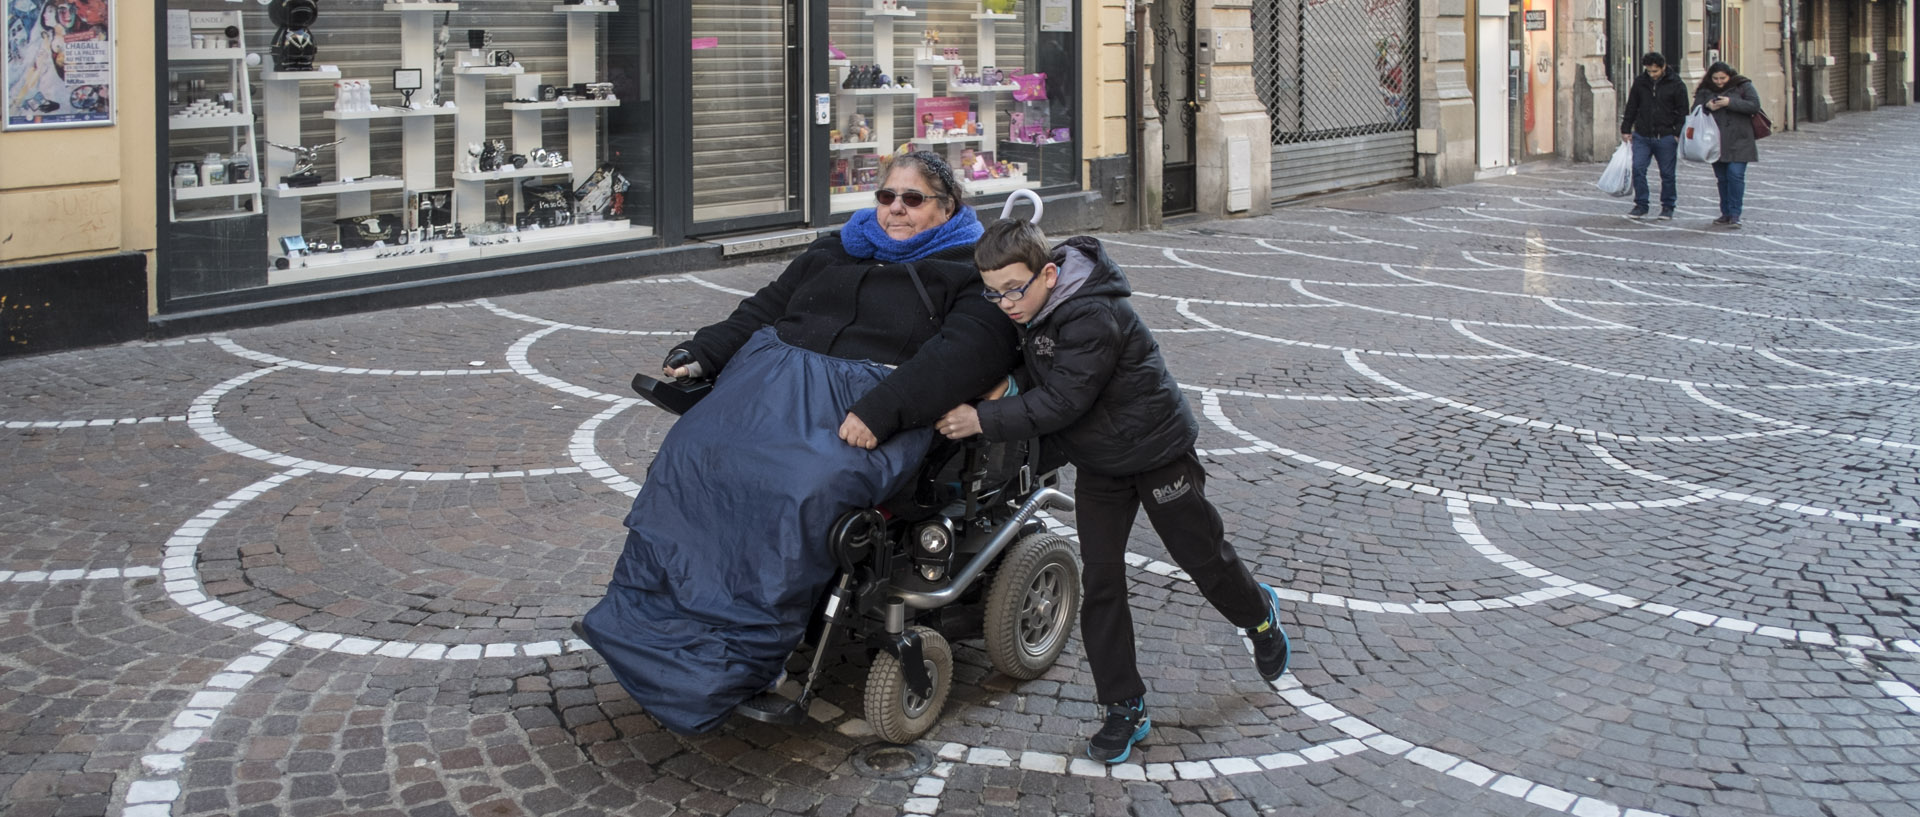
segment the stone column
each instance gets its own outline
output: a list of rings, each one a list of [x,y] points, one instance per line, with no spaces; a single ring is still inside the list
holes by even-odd
[[[1420,0],[1419,125],[1415,138],[1418,157],[1417,174],[1422,183],[1432,186],[1445,186],[1473,181],[1476,169],[1476,126],[1470,67],[1466,63],[1466,26],[1472,24],[1466,0]],[[1505,50],[1504,42],[1490,45]]]
[[[1811,100],[1805,115],[1806,121],[1821,122],[1832,120],[1837,102],[1830,93],[1831,71],[1838,70],[1837,55],[1829,54],[1830,28],[1835,23],[1831,10],[1834,3],[1850,0],[1817,0],[1809,19],[1801,21],[1800,25],[1808,27],[1810,34],[1807,51],[1801,59],[1810,68]]]
[[[1851,109],[1856,112],[1875,110],[1879,104],[1878,93],[1872,88],[1871,75],[1872,62],[1880,57],[1872,51],[1869,30],[1871,23],[1869,4],[1864,0],[1840,0],[1851,4],[1852,30],[1848,39],[1852,56],[1849,67],[1850,77]]]
[[[1912,39],[1914,28],[1912,0],[1902,0],[1888,7],[1889,25],[1894,26],[1888,37],[1887,53],[1889,82],[1888,97],[1882,104],[1895,105],[1908,105],[1913,103],[1913,86]]]
[[[1616,90],[1606,76],[1606,10],[1604,0],[1561,0],[1557,8],[1559,29],[1556,33],[1559,46],[1557,81],[1561,84],[1558,105],[1566,114],[1555,117],[1562,120],[1558,153],[1580,163],[1609,157],[1618,143]]]
[[[1197,7],[1195,50],[1210,49],[1212,65],[1196,67],[1208,70],[1209,99],[1202,103],[1196,118],[1196,211],[1217,217],[1258,215],[1271,212],[1271,153],[1270,119],[1256,89],[1252,71],[1254,57],[1251,0],[1202,0]]]

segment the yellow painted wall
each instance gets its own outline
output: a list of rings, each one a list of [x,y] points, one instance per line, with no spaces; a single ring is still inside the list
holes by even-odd
[[[115,123],[112,127],[0,132],[0,265],[46,261],[116,252],[148,252],[149,292],[152,288],[152,253],[157,241],[154,77],[155,4],[121,0],[114,4],[113,34],[115,46]]]

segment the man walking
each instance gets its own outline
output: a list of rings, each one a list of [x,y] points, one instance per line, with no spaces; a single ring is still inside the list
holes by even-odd
[[[1632,84],[1620,127],[1623,142],[1631,144],[1633,159],[1633,185],[1635,204],[1627,216],[1641,219],[1649,212],[1650,192],[1647,176],[1650,160],[1658,160],[1661,180],[1661,207],[1658,218],[1666,221],[1673,217],[1677,201],[1676,164],[1678,141],[1688,110],[1689,101],[1686,86],[1669,69],[1664,55],[1649,51],[1641,60],[1644,71]]]

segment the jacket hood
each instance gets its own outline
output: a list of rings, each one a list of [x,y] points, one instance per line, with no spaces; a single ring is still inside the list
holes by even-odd
[[[1056,265],[1058,278],[1048,302],[1028,325],[1039,324],[1067,301],[1077,297],[1105,296],[1110,297],[1129,297],[1131,290],[1122,270],[1111,260],[1098,240],[1087,236],[1076,236],[1061,243],[1052,251],[1052,262]]]

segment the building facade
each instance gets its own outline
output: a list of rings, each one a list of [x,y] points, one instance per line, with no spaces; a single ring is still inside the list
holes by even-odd
[[[249,322],[713,266],[734,256],[800,246],[872,203],[884,156],[911,147],[945,154],[985,216],[1017,189],[1039,193],[1056,232],[1125,225],[1129,211],[1109,204],[1134,190],[1127,150],[1124,6],[1065,0],[468,0],[290,0],[272,5],[211,0],[9,0],[8,127],[0,133],[0,298],[10,354]],[[112,79],[108,121],[82,122],[55,100],[83,74],[73,56],[95,48]],[[76,12],[111,9],[83,33]],[[66,44],[80,33],[95,39],[79,50]]]

